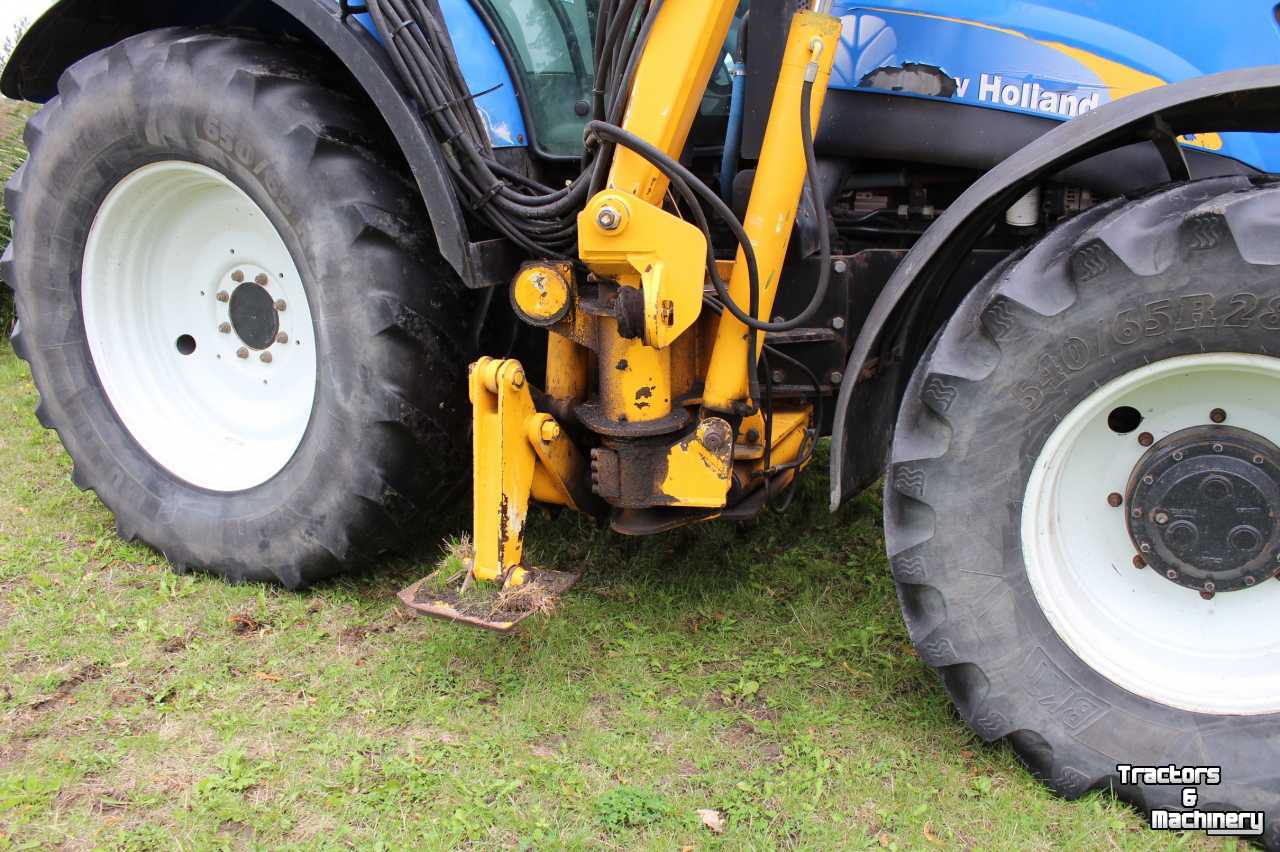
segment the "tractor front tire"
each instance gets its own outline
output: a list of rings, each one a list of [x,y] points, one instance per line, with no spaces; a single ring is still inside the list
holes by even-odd
[[[1272,627],[1280,604],[1280,448],[1280,184],[1231,177],[1171,185],[1139,198],[1118,198],[1074,217],[992,270],[935,339],[913,375],[898,419],[886,485],[886,540],[905,621],[922,660],[938,671],[964,719],[985,741],[1007,738],[1023,762],[1052,789],[1069,798],[1106,788],[1143,809],[1187,810],[1182,788],[1198,787],[1198,809],[1265,812],[1267,846],[1280,846],[1280,635]],[[1156,784],[1132,777],[1123,766],[1169,766],[1220,767],[1220,783]]]
[[[149,542],[180,570],[199,569],[236,581],[275,581],[293,589],[362,564],[422,533],[420,523],[460,494],[470,468],[464,370],[471,355],[467,322],[474,314],[467,291],[436,251],[421,197],[378,117],[329,76],[323,60],[298,49],[209,30],[167,29],[141,34],[77,62],[61,77],[58,95],[30,120],[25,134],[31,157],[7,187],[6,201],[15,218],[15,237],[0,270],[16,292],[15,351],[29,363],[40,395],[40,423],[56,431],[74,462],[73,480],[114,511],[121,537]]]

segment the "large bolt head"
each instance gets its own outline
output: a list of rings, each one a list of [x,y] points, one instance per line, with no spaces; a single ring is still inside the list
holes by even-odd
[[[282,344],[287,344],[289,341],[289,335],[285,332],[282,331],[277,334],[275,339],[277,343]]]
[[[231,278],[236,284],[241,283],[245,280],[245,276],[244,272],[240,270],[236,270],[231,274]]]
[[[282,300],[275,300],[274,307],[277,312],[285,312],[287,305],[285,301],[281,299]]]
[[[255,283],[259,285],[264,287],[269,284],[269,280],[268,276],[264,273],[259,273],[255,278]]]
[[[249,352],[248,348],[241,346],[237,351],[237,357],[241,359],[247,359],[249,356]]]
[[[561,429],[558,423],[553,420],[548,420],[543,423],[541,427],[541,438],[544,443],[552,443],[560,437],[561,433]]]
[[[219,332],[225,334],[229,334],[233,331],[231,323],[227,322],[222,322],[218,327]]]
[[[263,351],[259,357],[261,362],[268,364],[272,362],[273,358],[272,353],[267,351]]]
[[[230,301],[230,293],[224,290],[221,291],[217,292],[215,297],[217,301],[225,303]]]
[[[618,229],[621,225],[622,217],[619,211],[611,207],[605,206],[598,211],[596,218],[597,225],[603,230],[608,231],[613,231]]]

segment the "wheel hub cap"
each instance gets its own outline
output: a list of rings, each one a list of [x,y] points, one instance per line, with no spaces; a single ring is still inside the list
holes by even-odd
[[[279,316],[275,307],[275,301],[264,286],[252,281],[238,285],[231,293],[229,303],[229,317],[234,332],[247,346],[255,350],[265,350],[275,342],[280,329]]]
[[[1254,432],[1229,426],[1198,426],[1175,432],[1151,446],[1134,467],[1126,492],[1127,528],[1134,546],[1157,573],[1186,588],[1209,593],[1233,591],[1250,587],[1276,574],[1276,556],[1280,551],[1280,527],[1275,516],[1280,504],[1280,448]]]

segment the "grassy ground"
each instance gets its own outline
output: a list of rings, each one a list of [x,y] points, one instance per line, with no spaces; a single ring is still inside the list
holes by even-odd
[[[21,141],[21,134],[26,118],[33,112],[30,105],[11,101],[0,97],[0,190],[9,176],[27,155]],[[13,318],[12,292],[5,286],[0,286],[0,333],[6,336],[12,324]],[[12,232],[12,223],[0,191],[0,251],[8,245]],[[0,278],[0,285],[4,283]]]
[[[865,494],[832,517],[825,510],[826,481],[819,465],[788,517],[767,519],[748,532],[713,525],[637,542],[596,531],[568,516],[536,522],[533,549],[549,564],[588,569],[553,619],[537,618],[521,636],[504,638],[404,616],[392,595],[429,568],[438,551],[302,595],[172,574],[148,548],[119,542],[106,509],[69,483],[69,459],[32,416],[36,395],[25,367],[5,348],[0,351],[0,848],[426,847],[525,848],[1070,848],[1202,846],[1200,836],[1167,837],[1144,830],[1140,816],[1102,795],[1064,803],[1041,789],[1006,748],[982,745],[955,716],[941,686],[913,654],[902,629],[881,549],[878,498]],[[701,825],[698,809],[717,809],[726,818],[722,836]]]
[[[425,533],[421,558],[299,595],[172,574],[147,547],[120,543],[106,508],[69,483],[70,464],[55,438],[34,421],[35,392],[25,366],[0,344],[0,850],[44,847],[145,849],[244,847],[605,848],[1157,848],[1206,846],[1204,838],[1146,832],[1137,814],[1101,795],[1068,804],[1046,793],[1003,747],[984,746],[956,717],[941,686],[913,654],[902,628],[882,552],[878,498],[866,494],[833,516],[826,513],[825,465],[817,464],[790,516],[767,519],[749,532],[713,525],[638,542],[593,530],[569,516],[535,522],[532,551],[550,565],[588,571],[556,616],[507,639],[404,616],[393,592],[427,571],[439,553],[431,542],[458,528],[447,519]],[[12,141],[20,121],[0,102],[0,178],[20,154]],[[703,808],[723,816],[723,835],[703,826]]]

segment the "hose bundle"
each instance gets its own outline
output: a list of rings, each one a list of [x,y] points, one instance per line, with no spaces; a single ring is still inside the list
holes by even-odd
[[[584,150],[582,173],[563,188],[551,188],[508,168],[496,159],[484,122],[473,101],[485,92],[471,93],[451,48],[444,25],[424,0],[371,0],[366,4],[401,79],[418,104],[421,115],[443,147],[461,201],[496,230],[537,257],[567,258],[576,256],[576,218],[595,184],[602,186],[609,167],[598,146]],[[593,119],[620,122],[636,63],[661,2],[650,5],[644,0],[602,0],[597,17],[593,53],[596,80],[592,93]]]

